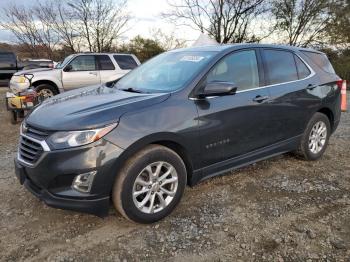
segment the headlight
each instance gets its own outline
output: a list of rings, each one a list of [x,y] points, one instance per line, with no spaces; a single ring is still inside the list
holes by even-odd
[[[26,83],[27,81],[27,79],[23,76],[13,76],[13,80],[17,83]]]
[[[117,123],[101,128],[92,130],[74,131],[63,131],[57,132],[50,136],[48,143],[56,149],[61,149],[80,146],[88,144],[94,142],[98,140],[107,134],[114,129],[117,125]]]

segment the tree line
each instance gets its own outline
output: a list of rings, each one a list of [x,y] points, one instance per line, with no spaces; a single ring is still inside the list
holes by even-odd
[[[312,47],[325,50],[335,59],[349,54],[350,32],[350,0],[168,0],[169,8],[160,15],[165,23],[170,23],[179,27],[186,26],[208,35],[219,43],[268,42],[305,47]],[[33,57],[45,56],[50,58],[61,59],[62,55],[83,51],[100,52],[109,52],[113,51],[132,52],[139,56],[143,61],[159,53],[169,49],[185,46],[185,41],[177,39],[174,35],[166,34],[156,29],[152,38],[145,38],[138,36],[126,43],[122,42],[122,35],[128,30],[133,30],[130,23],[133,19],[132,14],[127,11],[128,0],[45,0],[29,6],[17,5],[13,4],[2,8],[1,13],[0,26],[13,33],[17,40],[19,45],[26,48]]]

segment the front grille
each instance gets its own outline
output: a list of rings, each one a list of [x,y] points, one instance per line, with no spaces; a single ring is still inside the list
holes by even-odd
[[[46,131],[39,129],[33,127],[29,125],[27,125],[27,130],[25,134],[39,140],[44,140],[50,133],[47,131]]]
[[[30,164],[35,164],[41,156],[43,152],[43,149],[40,143],[36,142],[29,138],[22,136],[21,135],[18,152],[21,159]]]

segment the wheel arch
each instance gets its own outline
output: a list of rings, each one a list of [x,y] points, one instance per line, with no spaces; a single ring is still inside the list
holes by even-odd
[[[58,87],[56,83],[50,80],[38,80],[32,83],[34,84],[31,84],[35,87],[36,87],[42,84],[47,84],[53,86],[56,90],[57,94],[61,93],[60,92]]]
[[[177,154],[178,154],[183,161],[185,165],[187,173],[187,184],[189,185],[191,184],[193,169],[193,160],[189,154],[189,150],[180,139],[176,135],[167,133],[157,133],[143,138],[135,142],[126,148],[124,152],[118,157],[117,165],[115,169],[117,171],[114,177],[114,181],[117,177],[119,172],[123,167],[126,161],[131,157],[144,148],[149,145],[160,145],[168,148],[172,150]]]
[[[324,108],[319,109],[317,112],[321,113],[325,115],[326,115],[329,120],[331,127],[332,133],[334,130],[334,115],[331,109],[327,107],[322,107]]]

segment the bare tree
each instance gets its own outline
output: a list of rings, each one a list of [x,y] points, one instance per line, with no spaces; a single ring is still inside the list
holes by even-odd
[[[172,8],[170,12],[163,14],[163,17],[167,18],[175,24],[189,26],[204,33],[206,33],[220,43],[224,43],[250,41],[257,41],[259,37],[253,32],[250,27],[252,23],[258,16],[266,11],[263,4],[267,0],[187,0],[183,0],[180,2],[169,2]]]
[[[74,19],[78,28],[81,37],[85,39],[88,45],[90,51],[102,52],[111,50],[112,45],[118,38],[121,34],[125,32],[127,24],[130,19],[130,15],[124,11],[127,4],[127,0],[116,1],[108,0],[80,0],[76,1],[71,1],[67,4],[73,9]]]
[[[325,39],[324,33],[327,25],[331,18],[330,9],[334,1],[326,0],[275,0],[272,4],[272,13],[276,23],[276,30],[280,33],[280,37],[286,36],[284,42],[290,45],[307,47],[312,44],[322,43]]]
[[[186,40],[180,39],[175,36],[175,32],[173,31],[169,32],[171,33],[166,33],[159,28],[154,28],[150,30],[151,36],[152,34],[152,39],[160,45],[164,50],[168,50],[185,47],[186,43]]]
[[[0,22],[0,25],[5,29],[13,33],[16,37],[20,43],[26,45],[30,49],[33,56],[38,56],[38,46],[40,46],[45,50],[46,54],[51,59],[53,55],[53,48],[57,45],[58,41],[57,37],[52,30],[51,27],[44,23],[41,22],[39,18],[35,16],[33,9],[29,8],[25,8],[21,6],[12,5],[4,8],[2,14],[3,18]]]
[[[45,26],[51,29],[59,38],[61,44],[69,48],[72,53],[80,51],[80,47],[79,43],[81,42],[77,28],[76,28],[73,14],[73,10],[66,5],[66,1],[55,1],[51,1],[39,2],[37,6],[33,7],[34,13]]]

